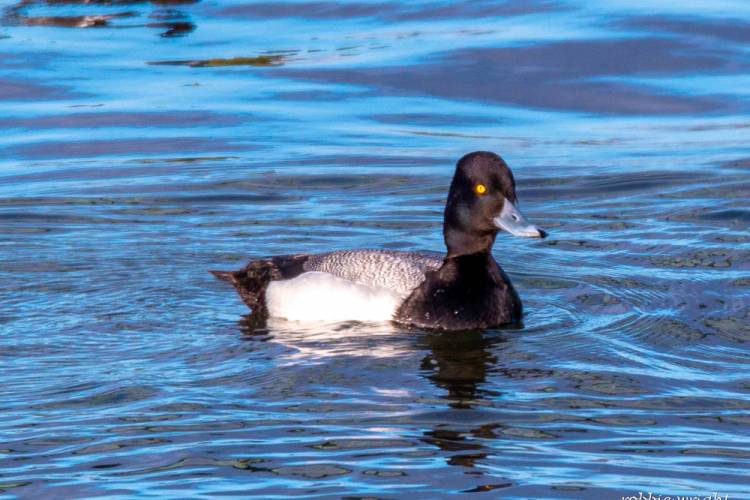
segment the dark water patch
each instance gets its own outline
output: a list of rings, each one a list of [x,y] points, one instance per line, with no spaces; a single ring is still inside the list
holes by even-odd
[[[138,223],[138,221],[130,220],[121,220],[102,217],[73,214],[49,213],[10,211],[0,212],[0,219],[9,223],[25,223],[48,224],[52,226],[61,227],[70,224],[127,224]],[[34,228],[33,233],[47,233],[53,230],[50,226],[45,228]]]
[[[735,181],[723,182],[718,181],[692,189],[676,190],[677,191],[662,193],[660,196],[667,198],[682,199],[713,199],[718,201],[713,205],[728,204],[726,205],[738,204],[734,199],[746,199],[750,193],[750,183],[743,180],[733,180]],[[681,214],[676,215],[677,218],[684,217],[697,217],[701,214],[709,212],[712,208],[701,208],[686,210]],[[732,199],[732,201],[724,201],[724,200]]]
[[[430,156],[416,155],[412,156],[406,155],[362,154],[312,155],[299,158],[291,158],[284,163],[289,166],[321,166],[338,167],[342,166],[349,167],[391,167],[395,166],[406,167],[419,167],[423,166],[434,167],[437,165],[454,165],[456,160],[442,155],[437,155],[433,152]]]
[[[320,1],[316,2],[254,2],[220,8],[217,13],[224,16],[255,18],[278,18],[289,17],[319,19],[334,19],[360,17],[374,17],[382,15],[385,11],[391,11],[397,8],[397,4],[384,2],[380,3],[332,2]]]
[[[341,91],[325,90],[310,90],[308,91],[300,91],[278,92],[274,94],[276,98],[282,101],[320,101],[324,102],[337,101],[363,92],[358,92],[349,90],[345,92]]]
[[[653,337],[659,342],[669,341],[679,344],[689,343],[702,341],[708,335],[703,331],[677,320],[669,319],[665,319],[659,323]]]
[[[277,202],[293,199],[287,195],[270,193],[264,194],[255,194],[238,193],[234,194],[220,194],[202,195],[182,196],[157,198],[152,201],[159,203],[189,204],[198,203],[203,204],[203,203],[220,205],[229,204],[238,204],[236,205],[248,204],[279,203]]]
[[[160,207],[155,207],[131,208],[113,210],[112,213],[123,215],[135,215],[158,216],[174,216],[187,215],[193,211],[188,208],[180,208]]]
[[[443,186],[436,186],[434,180],[424,175],[401,175],[353,174],[323,175],[317,174],[309,175],[291,175],[280,173],[273,173],[249,180],[241,180],[224,182],[217,188],[224,189],[235,189],[245,191],[266,191],[277,192],[282,189],[306,192],[329,192],[336,189],[347,190],[354,190],[387,194],[393,194],[402,193],[412,195],[420,195],[437,193],[442,194]]]
[[[320,464],[315,464],[281,467],[271,469],[272,473],[280,476],[293,477],[300,477],[306,479],[321,479],[334,476],[339,476],[351,473],[351,469],[346,468],[333,464]]]
[[[94,180],[134,178],[157,178],[178,172],[204,161],[222,161],[216,158],[204,159],[193,158],[175,159],[164,159],[160,158],[158,162],[153,160],[148,161],[136,160],[129,166],[121,166],[110,168],[103,167],[96,162],[89,164],[76,163],[51,169],[47,168],[37,169],[29,168],[27,173],[0,176],[0,184],[9,184],[21,182],[36,183],[50,183],[63,181],[78,182]],[[27,197],[9,197],[0,201],[0,205],[16,205],[21,206],[37,203],[44,205],[53,204],[113,204],[115,200],[99,196],[95,198],[73,197]],[[173,186],[163,190],[175,190]]]
[[[367,86],[390,93],[397,91],[455,99],[475,100],[538,108],[621,114],[645,114],[715,113],[719,111],[738,108],[739,102],[728,97],[676,94],[618,82],[600,80],[604,77],[631,76],[655,76],[696,71],[735,74],[747,71],[747,63],[737,63],[737,55],[730,51],[708,51],[687,43],[671,40],[654,38],[649,39],[595,40],[562,42],[514,47],[459,50],[438,56],[420,65],[340,69],[286,69],[283,74],[297,78]]]
[[[0,229],[0,233],[5,234],[40,234],[52,232],[53,228],[44,227],[5,227]]]
[[[391,440],[379,440],[375,439],[369,440],[357,440],[358,439],[340,440],[326,441],[322,443],[311,445],[312,448],[322,450],[365,449],[391,448],[408,447],[413,446],[413,443],[407,441]]]
[[[72,92],[62,86],[41,85],[35,82],[17,79],[0,78],[0,100],[5,101],[50,100],[65,99],[69,99],[83,96],[78,92]]]
[[[32,408],[38,410],[60,408],[105,406],[120,405],[152,398],[158,391],[153,388],[144,386],[132,386],[94,394],[86,397],[69,399],[52,403],[47,403],[36,405]]]
[[[0,205],[12,207],[24,207],[31,206],[35,207],[44,206],[69,205],[110,205],[118,202],[110,198],[93,198],[71,197],[21,197],[15,198],[7,197],[0,199]]]
[[[628,28],[632,28],[654,32],[663,32],[679,34],[686,38],[695,39],[696,35],[727,41],[738,42],[750,42],[750,22],[740,18],[709,19],[698,17],[648,16],[627,19],[618,25]]]
[[[153,154],[160,154],[218,152],[240,151],[250,149],[250,146],[241,146],[226,139],[214,139],[199,137],[167,137],[159,139],[143,138],[81,141],[64,141],[54,142],[48,141],[36,144],[25,144],[6,148],[4,153],[18,158],[31,159],[60,158],[81,158],[105,156],[135,156]]]
[[[476,18],[500,16],[517,16],[566,9],[560,2],[539,0],[527,2],[513,0],[499,1],[481,1],[457,1],[450,5],[440,2],[429,2],[410,4],[391,2],[328,2],[324,1],[280,2],[252,2],[218,9],[217,14],[224,16],[235,16],[266,19],[288,17],[314,19],[347,19],[369,17],[392,21],[404,21]]]
[[[15,208],[70,207],[74,212],[79,207],[92,207],[92,211],[112,213],[119,212],[126,213],[130,211],[154,214],[159,213],[169,213],[174,210],[181,211],[185,209],[172,206],[197,202],[214,203],[228,205],[235,203],[254,202],[258,203],[269,202],[294,201],[301,199],[299,195],[284,193],[272,187],[265,186],[261,189],[249,189],[227,191],[220,189],[213,189],[213,185],[203,186],[188,185],[172,186],[168,189],[160,188],[159,175],[153,184],[136,184],[129,186],[123,186],[119,189],[108,188],[108,196],[48,197],[8,197],[0,200],[0,207],[7,207],[7,217],[26,217],[26,212],[16,211]],[[47,210],[44,214],[51,213],[50,218],[60,215]],[[101,192],[102,188],[95,188],[91,191]],[[119,192],[131,194],[123,197]],[[80,179],[87,179],[87,175],[82,175]],[[197,194],[186,194],[190,192]]]
[[[720,130],[736,130],[741,129],[750,128],[750,124],[745,122],[736,122],[738,123],[718,124],[706,124],[694,125],[687,127],[687,130],[694,132],[698,132]],[[678,130],[685,127],[677,127]]]
[[[719,249],[715,250],[701,249],[696,249],[681,255],[669,256],[658,256],[651,259],[654,264],[662,267],[685,268],[694,268],[698,267],[707,268],[729,268],[735,265],[739,265],[743,267],[746,262],[750,262],[750,250],[741,250]]]
[[[132,161],[142,164],[155,164],[166,163],[189,164],[207,162],[216,162],[230,160],[236,160],[240,158],[236,156],[191,156],[189,157],[163,158],[155,159],[137,159]]]
[[[58,115],[45,115],[34,117],[6,117],[0,118],[0,127],[7,129],[45,129],[66,128],[64,129],[111,127],[142,128],[147,127],[183,127],[206,126],[225,126],[234,125],[244,122],[247,118],[237,114],[229,115],[200,111],[161,111],[157,112],[129,113],[125,112],[104,112],[78,113]]]
[[[66,384],[61,387],[57,387],[49,390],[45,394],[52,395],[65,395],[81,391],[92,391],[98,388],[98,384],[91,382],[82,382],[80,383],[75,383],[71,385]]]
[[[622,197],[637,195],[645,196],[650,200],[657,196],[680,196],[695,197],[696,190],[690,187],[715,184],[718,175],[710,170],[696,171],[637,170],[629,171],[624,167],[625,171],[602,174],[589,174],[561,177],[536,177],[523,180],[527,187],[523,193],[523,198],[532,200],[561,198],[578,199],[593,197],[606,199],[616,203],[632,203],[634,199]],[[605,212],[594,212],[588,217],[601,220],[612,220],[612,229],[627,229],[628,223],[622,220],[626,216],[609,211]]]
[[[81,108],[99,108],[104,106],[104,105],[100,103],[98,104],[77,104],[66,106],[69,108],[74,108],[72,109]]]
[[[736,223],[750,224],[750,210],[730,209],[726,210],[713,211],[701,214],[698,218],[705,220],[726,221]]]
[[[46,67],[57,57],[62,57],[62,53],[51,52],[29,51],[25,50],[21,52],[4,52],[0,53],[0,68],[13,70],[28,69],[39,67],[39,66]]]
[[[663,192],[675,186],[705,182],[710,182],[715,175],[710,172],[703,172],[699,174],[692,172],[666,171],[644,171],[640,170],[636,172],[615,173],[599,176],[587,176],[576,180],[576,190],[583,188],[584,192],[612,193],[629,192]]]
[[[709,328],[711,332],[724,338],[743,343],[750,341],[750,306],[746,305],[750,302],[750,296],[745,296],[744,299],[746,306],[742,309],[729,316],[717,316],[707,318],[703,321],[704,325]]]
[[[208,458],[196,457],[190,457],[160,465],[145,468],[112,473],[114,477],[123,476],[140,476],[156,474],[177,469],[185,469],[193,471],[194,473],[200,470],[206,470],[214,468],[216,464],[214,460]]]
[[[550,0],[517,1],[519,0],[491,1],[480,0],[482,1],[465,1],[452,3],[448,5],[441,2],[437,2],[422,4],[403,5],[399,11],[389,17],[395,20],[424,20],[447,19],[459,19],[463,18],[472,19],[499,16],[497,17],[517,16],[555,11],[568,10],[567,6],[558,1]]]
[[[368,115],[367,118],[381,123],[399,125],[413,125],[435,127],[449,125],[467,125],[478,124],[488,122],[496,123],[504,121],[502,118],[494,117],[470,116],[458,114],[424,113],[394,113],[392,114],[378,114]]]
[[[691,448],[683,450],[680,452],[686,455],[697,455],[714,456],[740,458],[750,458],[750,454],[745,450],[734,448],[701,447],[703,448]]]
[[[742,158],[722,163],[720,166],[733,169],[743,169],[750,168],[750,157],[746,158]]]
[[[472,134],[449,132],[442,132],[420,131],[408,131],[404,130],[403,132],[408,134],[437,137],[451,137],[471,139],[491,139],[491,137],[487,136]]]

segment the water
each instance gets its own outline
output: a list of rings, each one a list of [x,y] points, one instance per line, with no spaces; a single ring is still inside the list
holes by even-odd
[[[0,41],[0,468],[0,495],[40,498],[155,496],[174,497],[250,496],[433,498],[458,494],[524,498],[613,498],[643,492],[750,498],[750,357],[750,235],[749,4],[740,0],[594,3],[575,0],[520,2],[328,2],[23,0],[4,2]],[[454,163],[463,153],[480,149],[500,152],[516,172],[522,209],[552,236],[543,242],[501,237],[494,251],[525,301],[525,327],[459,336],[397,329],[385,324],[342,324],[311,328],[277,321],[257,329],[233,291],[207,273],[210,268],[232,269],[260,255],[365,247],[441,251],[441,211]]]

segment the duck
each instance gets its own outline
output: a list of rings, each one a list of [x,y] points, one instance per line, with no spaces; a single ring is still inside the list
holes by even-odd
[[[519,210],[514,177],[506,162],[497,154],[486,151],[476,151],[459,158],[450,185],[444,211],[443,234],[446,249],[444,253],[374,249],[337,250],[323,253],[278,255],[253,260],[237,271],[210,271],[216,277],[232,284],[254,315],[297,321],[390,321],[403,326],[437,330],[478,330],[520,323],[523,315],[522,303],[508,276],[493,257],[492,249],[498,233],[502,231],[521,237],[544,238],[547,233],[527,220]]]

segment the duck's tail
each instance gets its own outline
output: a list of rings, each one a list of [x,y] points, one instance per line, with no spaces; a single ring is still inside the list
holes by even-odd
[[[304,272],[304,264],[310,256],[306,254],[294,255],[279,256],[251,261],[243,268],[237,271],[228,271],[210,270],[210,272],[219,279],[231,283],[237,290],[241,298],[254,312],[263,313],[267,311],[265,300],[265,292],[270,282],[276,280],[291,279]]]
[[[235,284],[236,280],[235,276],[235,272],[229,271],[209,270],[209,272],[219,279],[225,281]]]

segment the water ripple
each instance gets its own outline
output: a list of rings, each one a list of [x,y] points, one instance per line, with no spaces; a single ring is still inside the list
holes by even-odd
[[[749,10],[737,2],[662,4],[555,1],[377,2],[221,0],[217,3],[182,0],[55,1],[21,0],[3,7],[0,46],[0,338],[3,390],[0,400],[0,494],[36,498],[168,496],[199,497],[433,498],[471,494],[524,498],[617,498],[636,494],[747,497],[750,310],[747,87]],[[513,168],[524,213],[551,233],[547,240],[523,241],[499,235],[494,253],[524,299],[524,325],[459,335],[403,329],[383,322],[305,325],[276,320],[260,326],[232,292],[205,270],[238,267],[254,256],[362,247],[442,252],[442,210],[455,159],[471,150],[499,151]]]

